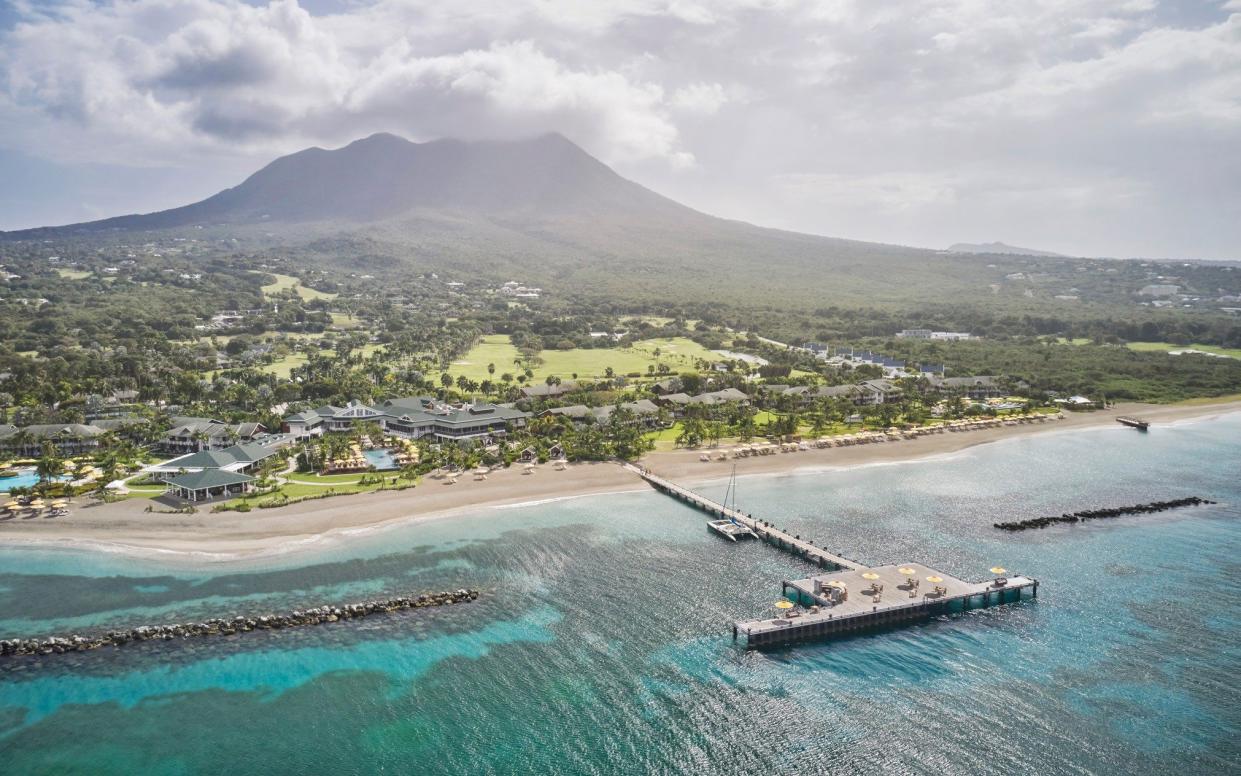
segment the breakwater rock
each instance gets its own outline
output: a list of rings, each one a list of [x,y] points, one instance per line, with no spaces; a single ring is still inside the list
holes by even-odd
[[[117,647],[132,643],[150,641],[168,641],[185,638],[229,635],[259,630],[274,630],[323,624],[410,609],[443,606],[474,601],[480,596],[477,590],[459,590],[333,606],[324,606],[284,613],[209,619],[197,622],[165,625],[149,625],[88,636],[73,634],[68,636],[33,639],[0,640],[0,657],[57,654],[86,651],[108,646]]]
[[[1184,507],[1215,504],[1216,502],[1196,496],[1171,500],[1123,507],[1087,510],[1055,516],[1041,517],[1012,522],[994,523],[995,528],[1008,531],[1019,531],[1044,528],[1055,524],[1083,522],[1094,519],[1114,518],[1129,515],[1156,513]]]

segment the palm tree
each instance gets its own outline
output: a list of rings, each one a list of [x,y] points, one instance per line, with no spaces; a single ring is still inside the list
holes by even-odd
[[[38,476],[40,487],[44,487],[64,471],[64,461],[59,456],[57,449],[52,441],[44,440],[42,447],[42,453],[36,464],[36,472]]]
[[[12,443],[15,453],[19,455],[26,455],[28,450],[35,440],[34,436],[27,428],[21,428],[12,436]]]

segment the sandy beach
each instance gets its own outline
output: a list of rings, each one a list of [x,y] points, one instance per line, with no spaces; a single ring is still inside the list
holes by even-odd
[[[483,482],[464,476],[454,485],[428,477],[415,489],[354,495],[305,502],[287,507],[240,512],[212,513],[207,505],[194,514],[146,513],[148,500],[128,500],[105,505],[79,498],[66,517],[0,518],[0,545],[52,548],[87,548],[196,563],[233,561],[312,549],[327,541],[347,541],[350,535],[421,520],[441,519],[516,504],[646,489],[646,485],[633,474],[615,463],[578,463],[559,471],[546,465],[527,475],[518,467],[493,473]],[[650,453],[642,463],[657,473],[689,485],[729,476],[735,463],[738,475],[766,474],[913,460],[943,455],[979,445],[1020,436],[1113,425],[1118,415],[1137,415],[1156,424],[1241,411],[1241,401],[1175,405],[1124,405],[1089,413],[1068,413],[1064,419],[1042,423],[930,435],[910,440],[839,448],[816,449],[729,461],[701,462],[701,450]]]

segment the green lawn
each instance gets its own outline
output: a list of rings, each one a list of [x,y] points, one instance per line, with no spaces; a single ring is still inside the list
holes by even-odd
[[[290,354],[274,362],[257,367],[259,371],[270,373],[282,378],[289,378],[293,369],[306,363],[308,359],[304,354],[299,352]],[[382,348],[381,344],[370,343],[357,350],[363,358],[371,356]],[[322,350],[321,353],[329,355],[335,352],[331,350]]]
[[[603,378],[609,366],[617,376],[636,371],[646,376],[648,365],[666,364],[673,373],[691,369],[698,358],[714,363],[721,357],[685,337],[643,340],[625,348],[576,348],[568,350],[543,350],[540,354],[542,363],[532,368],[535,383],[541,382],[548,374],[568,379],[575,373],[582,378]],[[476,381],[495,379],[506,372],[516,375],[525,369],[514,364],[520,354],[506,335],[492,335],[486,337],[459,360],[455,361],[448,371],[454,377],[461,375]],[[495,377],[490,377],[486,368],[490,362],[496,365]]]
[[[348,484],[355,484],[364,475],[361,473],[322,475],[307,473],[298,473],[294,472],[284,476],[292,483],[316,484],[320,487],[331,485]]]
[[[1137,351],[1168,352],[1175,350],[1183,350],[1190,349],[1232,358],[1241,359],[1241,349],[1235,348],[1224,348],[1210,345],[1196,344],[1184,346],[1163,342],[1131,342],[1126,345],[1131,349]]]
[[[91,277],[93,273],[89,271],[64,269],[59,268],[55,270],[63,279],[80,280]]]
[[[307,357],[301,353],[293,353],[274,362],[258,367],[259,371],[267,372],[286,379],[290,377],[292,369],[304,365],[307,361]]]
[[[293,288],[304,301],[311,301],[317,299],[335,299],[337,294],[322,292],[301,286],[299,279],[291,276],[274,273],[268,273],[276,278],[276,282],[262,287],[263,292],[268,296]]]

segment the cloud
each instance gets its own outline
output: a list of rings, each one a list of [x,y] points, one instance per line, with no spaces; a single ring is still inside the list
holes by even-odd
[[[290,0],[259,7],[223,0],[143,0],[99,6],[70,6],[54,16],[35,19],[11,32],[0,60],[4,75],[4,111],[20,119],[27,141],[53,154],[128,161],[138,154],[179,153],[188,145],[261,149],[313,142],[343,142],[371,130],[388,129],[415,136],[504,137],[553,130],[565,132],[612,162],[661,157],[678,166],[693,156],[680,147],[662,85],[634,80],[619,69],[568,66],[531,40],[495,40],[478,46],[426,41],[424,29],[405,32],[408,7],[384,6],[338,16],[315,17]],[[60,148],[47,148],[52,137],[59,137]]]
[[[1129,0],[942,0],[615,0],[604,4],[566,0],[345,0],[313,13],[290,0],[67,0],[54,4],[20,1],[18,26],[0,33],[0,146],[45,159],[199,168],[211,160],[252,166],[307,145],[338,145],[379,130],[417,139],[518,137],[556,129],[647,185],[706,210],[798,229],[927,244],[984,237],[1038,243],[1037,230],[1078,223],[1075,252],[1241,255],[1241,0],[1195,4]]]
[[[690,113],[709,115],[717,112],[724,103],[728,101],[724,87],[718,83],[695,83],[679,89],[673,95],[671,103],[676,109]]]

